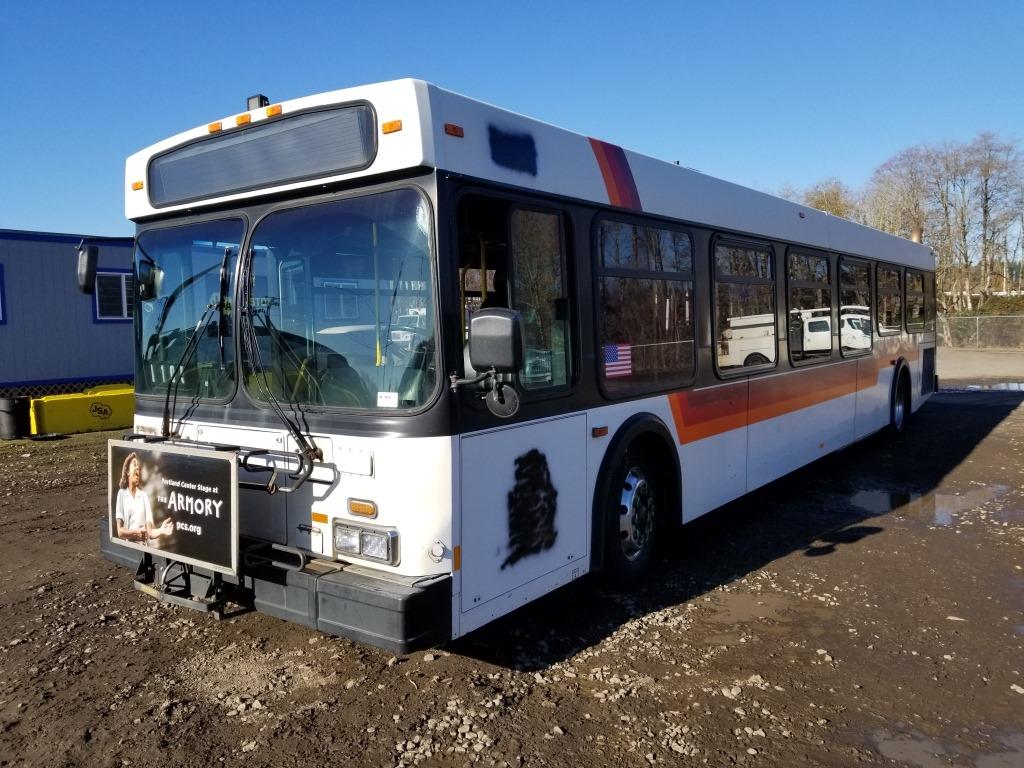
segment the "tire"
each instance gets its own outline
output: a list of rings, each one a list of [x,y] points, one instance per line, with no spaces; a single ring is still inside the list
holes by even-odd
[[[751,353],[744,361],[744,366],[751,366],[768,364],[770,361],[763,353]]]
[[[646,575],[652,562],[663,515],[665,492],[663,481],[654,464],[646,454],[630,449],[615,469],[605,503],[605,573],[614,586],[629,587],[639,583]]]
[[[890,432],[894,435],[900,435],[905,431],[911,415],[911,403],[909,377],[905,371],[901,371],[890,405]]]

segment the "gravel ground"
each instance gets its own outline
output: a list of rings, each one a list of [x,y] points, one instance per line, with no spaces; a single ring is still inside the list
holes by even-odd
[[[103,515],[105,443],[110,434],[83,435],[56,442],[0,442],[0,617],[0,766],[551,765],[705,765],[826,766],[869,765],[1006,767],[1024,765],[1024,467],[1024,392],[994,391],[941,393],[919,412],[903,438],[872,438],[784,479],[687,527],[657,566],[648,584],[629,595],[608,591],[596,580],[586,579],[444,648],[400,658],[252,612],[221,621],[157,603],[130,588],[131,574],[98,557],[98,519]]]

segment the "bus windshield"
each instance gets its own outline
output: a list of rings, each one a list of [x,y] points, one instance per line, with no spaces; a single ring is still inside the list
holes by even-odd
[[[178,397],[224,399],[230,395],[234,387],[234,354],[230,328],[230,294],[226,295],[223,316],[218,307],[220,292],[220,266],[226,261],[230,286],[244,229],[242,219],[224,219],[183,226],[149,230],[138,235],[134,264],[136,279],[135,303],[136,331],[136,391],[141,394],[167,394],[169,386]]]
[[[428,205],[422,195],[408,188],[370,195],[278,211],[268,215],[257,225],[252,235],[245,296],[254,335],[251,352],[245,359],[245,381],[250,394],[263,401],[275,397],[295,404],[355,409],[412,409],[426,404],[437,384],[434,333],[435,308],[432,289]]]

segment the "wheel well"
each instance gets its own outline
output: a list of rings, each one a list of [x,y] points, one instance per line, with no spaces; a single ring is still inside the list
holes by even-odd
[[[905,378],[907,382],[907,392],[910,399],[910,405],[912,405],[913,399],[911,387],[912,383],[909,366],[905,358],[899,357],[895,363],[896,369],[892,382],[890,393],[890,404],[894,401],[900,382]]]
[[[654,465],[660,475],[669,481],[665,484],[666,496],[661,523],[672,526],[681,522],[679,515],[681,500],[681,480],[677,448],[670,432],[660,418],[650,413],[635,414],[622,424],[612,439],[604,455],[595,486],[592,509],[591,544],[591,571],[600,570],[604,564],[605,530],[605,502],[610,492],[611,479],[618,464],[629,449],[642,450]]]

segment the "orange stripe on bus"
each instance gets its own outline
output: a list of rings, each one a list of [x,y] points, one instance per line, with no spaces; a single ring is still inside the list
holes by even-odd
[[[668,396],[679,444],[685,444],[817,405],[875,387],[878,383],[882,370],[892,366],[899,357],[912,361],[920,357],[917,348],[897,353],[862,357],[822,368],[816,366],[788,374],[740,381],[706,389],[675,392]]]

